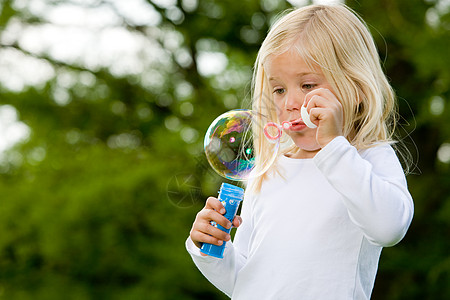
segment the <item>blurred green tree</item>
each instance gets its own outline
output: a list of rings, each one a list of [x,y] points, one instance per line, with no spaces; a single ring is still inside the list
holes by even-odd
[[[184,248],[184,243],[195,215],[208,195],[215,194],[221,180],[210,171],[202,153],[202,137],[211,121],[222,112],[239,107],[248,99],[253,62],[260,44],[274,18],[292,3],[278,0],[217,1],[213,0],[147,1],[77,1],[31,1],[3,0],[0,4],[0,105],[14,107],[20,121],[29,126],[28,138],[0,154],[0,299],[128,299],[226,299],[195,268]],[[402,120],[399,134],[413,154],[417,166],[408,178],[416,209],[414,221],[404,241],[397,246],[383,251],[373,299],[450,299],[450,250],[448,238],[450,229],[450,135],[448,99],[450,82],[449,41],[449,5],[443,0],[368,0],[363,2],[347,1],[367,22],[377,42],[386,71],[400,98],[399,104]]]

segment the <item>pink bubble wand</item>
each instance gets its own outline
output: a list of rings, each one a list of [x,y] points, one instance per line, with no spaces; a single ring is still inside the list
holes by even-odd
[[[274,122],[268,122],[264,127],[264,133],[267,139],[271,142],[275,142],[281,137],[283,130],[288,130],[293,126],[293,122],[287,121],[283,121],[281,125],[278,124]],[[304,122],[307,127],[312,128],[317,128],[317,125],[316,125],[311,121],[309,113],[307,111],[306,107],[302,106],[301,109],[300,114],[301,112],[301,117],[299,120]],[[271,127],[276,129],[276,134],[274,135],[269,132],[271,128]]]

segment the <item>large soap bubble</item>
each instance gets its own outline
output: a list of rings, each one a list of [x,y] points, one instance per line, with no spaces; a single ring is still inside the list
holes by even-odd
[[[206,132],[204,143],[204,148],[207,159],[214,170],[220,175],[231,180],[241,181],[256,177],[267,171],[274,161],[277,155],[282,131],[281,126],[271,122],[266,121],[264,117],[258,115],[250,110],[232,110],[221,115],[214,120]],[[262,126],[264,133],[263,137],[267,143],[264,143],[265,150],[269,153],[268,158],[258,160],[261,165],[256,172],[255,166],[257,159],[254,146],[254,137],[251,131],[258,126]]]

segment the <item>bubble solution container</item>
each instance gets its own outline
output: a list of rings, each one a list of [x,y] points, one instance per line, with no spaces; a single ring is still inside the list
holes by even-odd
[[[219,193],[218,199],[222,203],[226,210],[224,216],[231,222],[232,222],[240,204],[243,199],[244,193],[244,189],[227,183],[222,183]],[[223,255],[225,248],[226,243],[225,240],[221,246],[214,245],[206,243],[203,244],[200,251],[205,254],[218,258],[223,258]],[[212,225],[228,233],[232,230],[231,229],[227,229],[218,224],[211,222],[211,226]]]

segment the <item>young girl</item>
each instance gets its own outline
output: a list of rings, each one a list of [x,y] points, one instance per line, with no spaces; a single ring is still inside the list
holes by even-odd
[[[205,207],[198,213],[186,244],[188,250],[200,271],[218,288],[233,299],[312,299],[369,299],[372,291],[382,248],[397,244],[405,234],[413,217],[413,203],[401,165],[391,145],[395,116],[394,94],[381,68],[379,58],[372,37],[363,22],[345,6],[330,6],[315,5],[294,10],[283,17],[273,26],[261,47],[255,64],[253,109],[275,122],[290,122],[291,126],[285,133],[290,139],[272,169],[249,183],[241,212],[231,223],[223,217],[224,208],[216,198],[208,198]],[[221,244],[231,236],[210,225],[211,220],[227,228],[238,227],[234,242],[227,242],[223,260],[203,255],[198,250],[203,243]],[[316,128],[307,127],[301,117],[301,106],[306,107]],[[255,145],[257,156],[266,157],[263,139],[261,145]],[[262,136],[261,127],[254,134]]]

